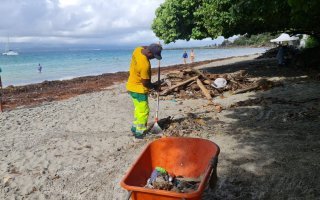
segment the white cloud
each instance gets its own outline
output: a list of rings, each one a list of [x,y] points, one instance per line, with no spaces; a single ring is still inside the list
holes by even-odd
[[[130,35],[134,35],[144,31],[150,32],[150,26],[154,17],[154,11],[164,0],[106,0],[36,0],[29,1],[15,0],[2,0],[0,10],[2,16],[0,20],[0,36],[5,40],[8,34],[14,42],[22,41],[29,42],[50,40],[54,38],[63,42],[67,39],[79,40],[91,42],[99,38],[107,38],[114,37],[114,41],[119,41],[123,40],[127,41]]]
[[[158,39],[156,38],[154,33],[150,30],[141,30],[143,31],[138,31],[133,34],[128,35],[124,37],[122,42],[127,43],[131,43],[135,41],[142,41],[146,40],[150,42],[150,43],[153,42],[158,42]]]
[[[154,42],[158,40],[150,28],[152,21],[155,16],[155,9],[165,0],[67,0],[1,0],[0,12],[2,16],[0,19],[0,42],[6,41],[9,34],[10,36],[10,41],[14,42],[37,43],[62,43],[74,44],[78,43],[85,44],[134,44]]]
[[[80,2],[80,0],[59,0],[59,7],[64,8],[70,6],[75,6],[79,4]]]

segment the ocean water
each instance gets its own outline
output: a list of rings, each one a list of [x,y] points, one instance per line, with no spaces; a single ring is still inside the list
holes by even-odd
[[[71,79],[77,77],[122,71],[128,71],[131,56],[133,49],[115,50],[77,50],[55,51],[23,52],[19,52],[19,56],[6,56],[0,55],[0,66],[2,69],[2,73],[0,73],[4,87],[11,85],[15,86],[42,82],[46,80],[60,80]],[[232,48],[228,49],[195,49],[196,61],[200,61],[235,56],[239,56],[265,52],[267,48]],[[161,67],[177,64],[182,64],[182,54],[185,50],[163,50],[162,54]],[[157,67],[157,61],[152,59],[151,63],[152,67]],[[40,62],[43,71],[40,74],[37,69]],[[191,50],[187,50],[188,54]]]

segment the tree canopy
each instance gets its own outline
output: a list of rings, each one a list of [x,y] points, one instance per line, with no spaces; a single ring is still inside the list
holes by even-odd
[[[166,0],[156,11],[156,17],[153,22],[152,27],[155,34],[166,43],[173,42],[179,39],[189,40],[192,39],[215,38],[221,35],[227,37],[239,34],[256,34],[268,32],[275,33],[283,32],[294,33],[304,33],[320,37],[320,0],[196,0]]]

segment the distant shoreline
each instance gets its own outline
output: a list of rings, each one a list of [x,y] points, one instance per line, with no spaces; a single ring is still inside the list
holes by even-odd
[[[97,76],[106,73],[112,73],[124,71],[127,71],[130,61],[131,51],[125,50],[116,50],[112,52],[108,51],[100,51],[99,53],[91,52],[67,52],[45,53],[33,53],[19,56],[0,60],[4,63],[3,68],[2,79],[4,87],[13,86],[22,86],[24,85],[40,83],[44,81],[67,80],[78,77],[91,76]],[[267,48],[237,48],[215,49],[195,49],[196,61],[201,61],[212,60],[234,56],[242,56],[265,52]],[[165,50],[163,53],[163,59],[161,62],[161,67],[175,65],[184,63],[181,57],[182,53],[182,50]],[[38,63],[41,63],[44,68],[43,72],[40,74],[37,70]],[[152,60],[151,63],[153,67],[157,66],[156,60]]]
[[[37,105],[44,102],[48,102],[66,99],[82,94],[96,92],[104,90],[113,85],[125,82],[129,75],[128,71],[120,71],[122,72],[110,73],[105,73],[100,75],[92,76],[87,76],[79,77],[68,80],[62,80],[46,81],[39,83],[23,85],[24,86],[8,86],[2,89],[2,97],[4,109],[11,110],[21,106],[32,106]],[[185,68],[189,68],[198,67],[206,64],[229,59],[238,58],[248,57],[249,55],[244,56],[237,56],[201,61],[193,63],[185,64],[179,64],[167,66],[161,68],[161,73],[164,74],[174,70],[180,70]],[[155,75],[157,72],[157,68],[152,68],[152,75]]]
[[[259,46],[254,45],[250,46],[216,46],[200,47],[180,47],[168,48],[164,48],[164,50],[182,50],[189,49],[187,50],[192,49],[225,49],[242,48],[273,48],[273,46]]]

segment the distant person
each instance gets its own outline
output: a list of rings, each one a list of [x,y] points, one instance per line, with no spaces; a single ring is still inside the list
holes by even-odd
[[[191,63],[193,63],[195,59],[195,54],[193,49],[191,49],[190,56]]]
[[[0,66],[0,90],[2,87],[1,74],[2,70]],[[1,92],[0,94],[1,96]]]
[[[155,90],[159,87],[157,83],[151,83],[151,67],[150,60],[155,58],[158,60],[162,59],[161,53],[162,49],[161,45],[157,44],[152,44],[148,46],[140,46],[135,49],[132,54],[131,63],[130,61],[129,77],[126,86],[126,88],[133,102],[134,106],[134,120],[132,125],[131,130],[135,137],[135,138],[142,139],[146,133],[149,114],[148,94],[150,89],[154,89]]]
[[[2,70],[0,66],[0,90],[2,87],[1,74]],[[1,96],[1,92],[0,94]]]
[[[42,71],[42,67],[39,62],[38,67],[38,72],[41,73]]]
[[[184,61],[184,64],[188,63],[187,62],[188,55],[186,51],[185,50],[182,56]]]
[[[276,56],[276,57],[278,61],[278,66],[285,66],[285,60],[284,56],[285,52],[283,51],[285,51],[283,46],[281,43],[279,46],[278,52]]]

